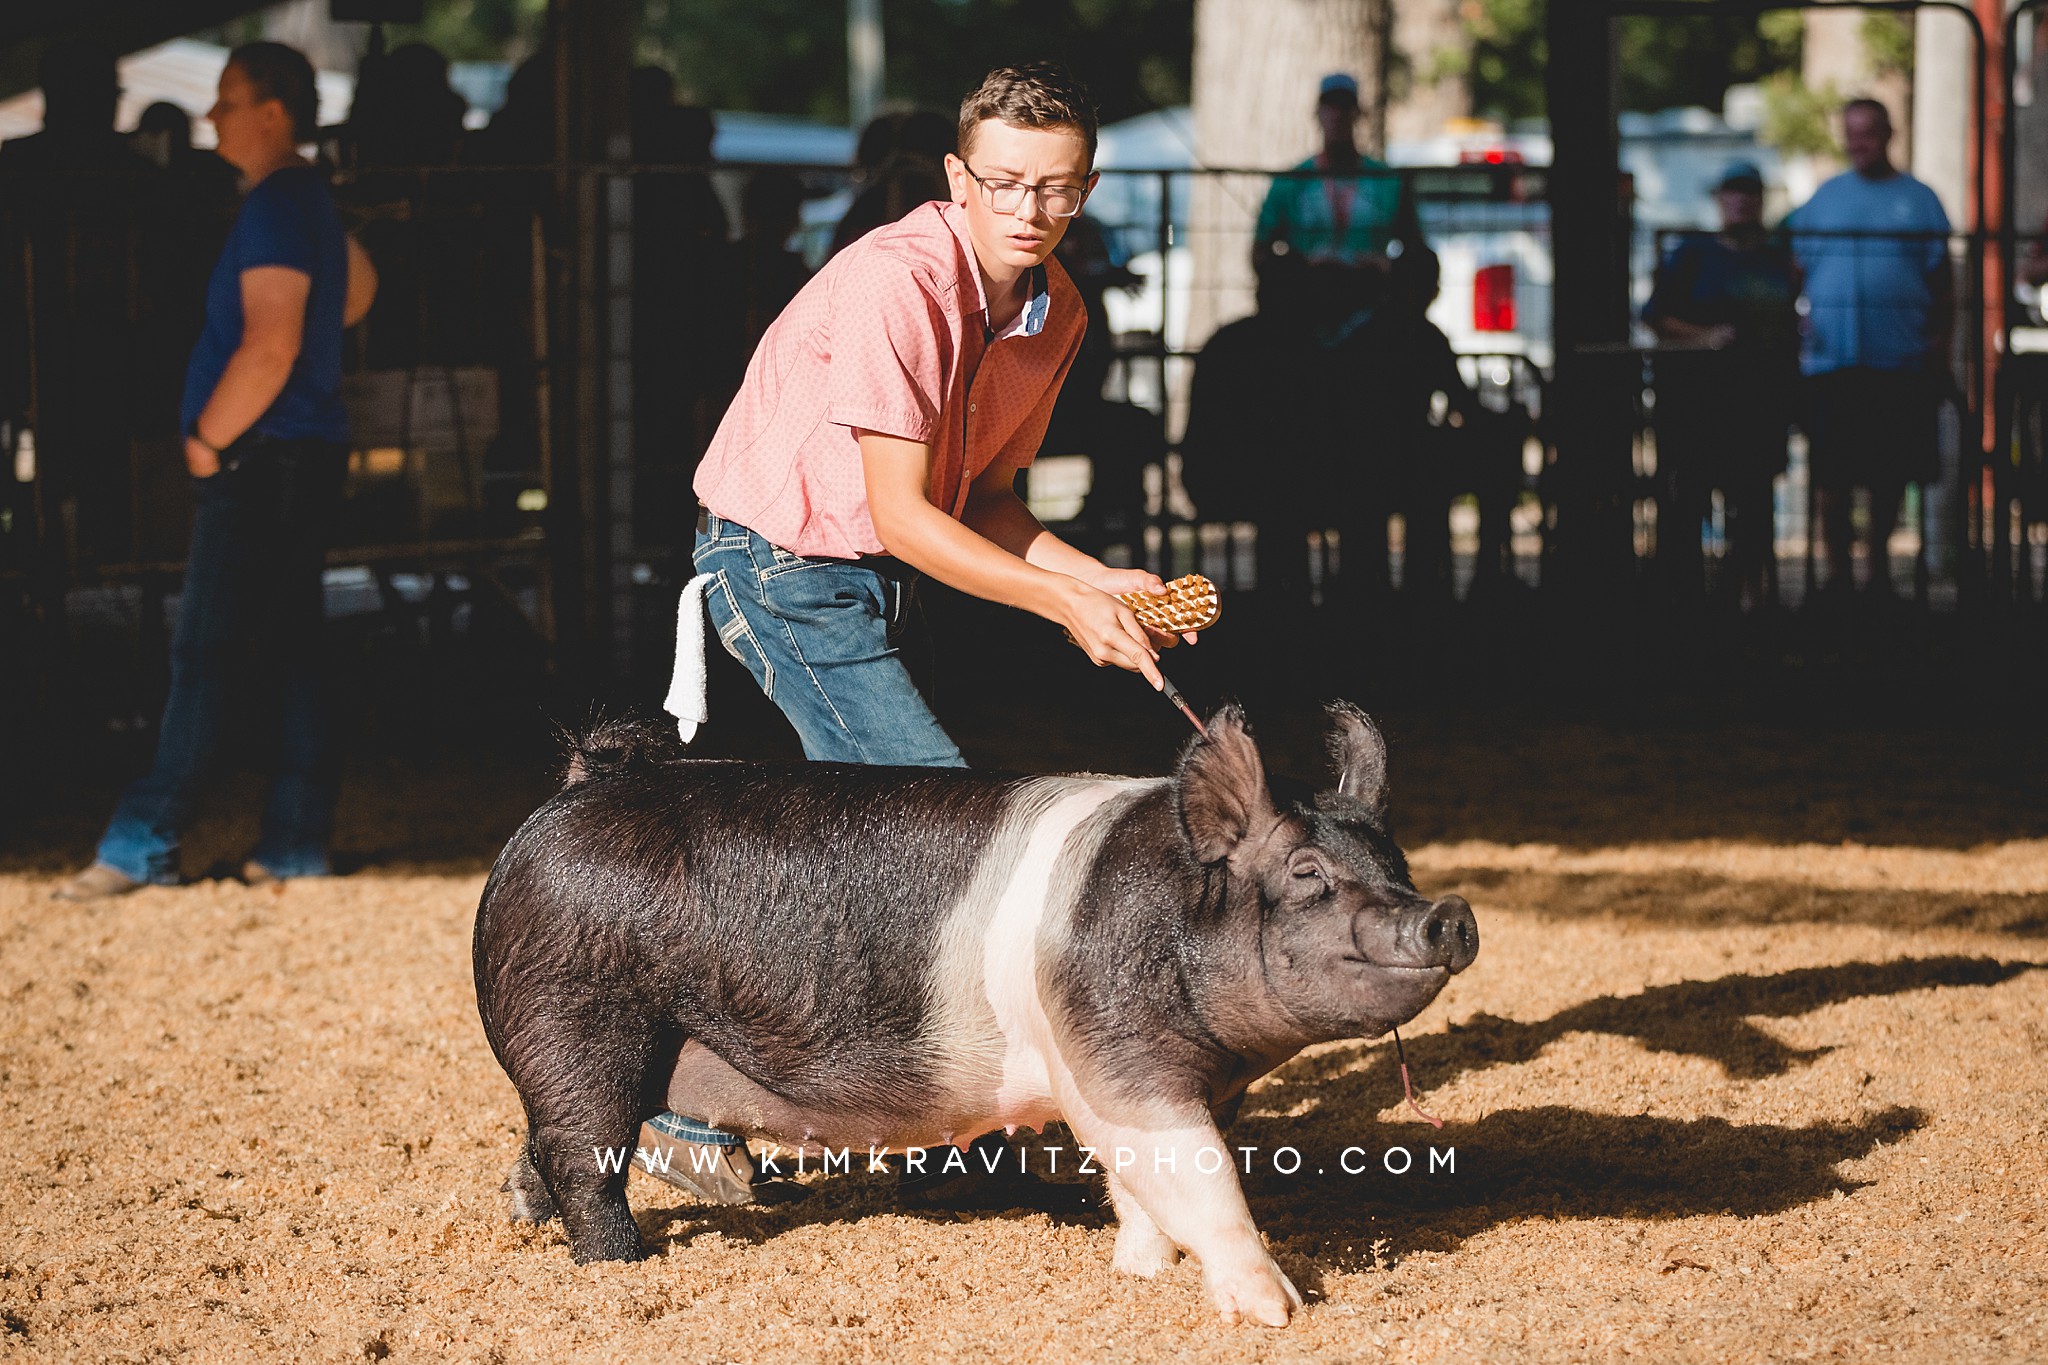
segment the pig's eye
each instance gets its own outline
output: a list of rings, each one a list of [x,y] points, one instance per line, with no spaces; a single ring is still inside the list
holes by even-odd
[[[1313,862],[1304,862],[1293,869],[1292,874],[1296,888],[1305,893],[1320,893],[1328,889],[1328,883],[1320,867]]]

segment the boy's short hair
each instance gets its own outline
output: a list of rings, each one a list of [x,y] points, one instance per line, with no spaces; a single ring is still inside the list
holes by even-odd
[[[1097,147],[1098,114],[1084,87],[1058,64],[1039,62],[995,69],[963,100],[959,114],[958,147],[963,158],[969,150],[974,130],[985,120],[994,119],[1018,127],[1040,129],[1072,127],[1083,135],[1091,168]]]
[[[268,41],[256,41],[239,46],[230,53],[229,64],[238,67],[250,83],[258,100],[275,99],[281,103],[291,122],[295,142],[314,141],[318,131],[318,95],[313,66],[300,51],[284,44]]]

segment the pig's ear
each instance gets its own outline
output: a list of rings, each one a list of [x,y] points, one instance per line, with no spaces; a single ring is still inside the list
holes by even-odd
[[[1383,737],[1368,716],[1350,703],[1339,701],[1327,705],[1333,726],[1328,743],[1338,778],[1336,794],[1364,804],[1378,824],[1384,825],[1387,813],[1386,752]]]
[[[1192,742],[1183,755],[1176,778],[1177,798],[1182,823],[1198,863],[1211,864],[1227,857],[1248,837],[1266,830],[1276,818],[1262,760],[1247,729],[1242,711],[1232,703],[1218,710],[1207,722],[1206,733]]]

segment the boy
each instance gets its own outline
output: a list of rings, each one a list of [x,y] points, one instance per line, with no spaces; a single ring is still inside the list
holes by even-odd
[[[888,639],[918,572],[978,597],[1025,609],[1063,626],[1093,662],[1134,669],[1158,689],[1157,644],[1114,593],[1164,590],[1155,574],[1110,568],[1050,535],[1013,492],[1015,471],[1031,463],[1086,323],[1082,300],[1052,253],[1095,182],[1096,116],[1083,90],[1055,66],[1035,65],[995,70],[961,105],[958,154],[945,158],[951,203],[929,202],[836,255],[767,331],[693,484],[703,506],[693,559],[700,574],[718,575],[706,599],[719,637],[796,727],[808,758],[897,765],[961,766],[960,754],[915,689]]]
[[[1092,661],[1136,670],[1158,689],[1157,649],[1174,641],[1150,634],[1114,593],[1164,590],[1155,574],[1110,568],[1049,534],[1014,493],[1015,472],[1032,461],[1085,328],[1083,301],[1052,253],[1093,186],[1097,117],[1084,91],[1058,67],[1036,64],[993,71],[961,105],[958,152],[944,160],[952,200],[925,204],[843,249],[791,302],[765,335],[694,480],[701,505],[694,557],[717,635],[794,725],[809,759],[893,765],[965,766],[960,754],[917,691],[890,642],[918,573],[1061,624]],[[672,1114],[658,1115],[641,1135],[648,1150],[697,1144],[716,1150],[715,1163],[675,1150],[662,1177],[719,1202],[745,1202],[763,1193],[739,1138]]]

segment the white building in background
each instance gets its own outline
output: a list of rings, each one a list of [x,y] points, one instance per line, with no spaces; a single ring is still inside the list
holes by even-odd
[[[213,133],[203,116],[213,103],[219,76],[227,61],[228,48],[182,37],[123,57],[118,64],[122,93],[116,117],[118,129],[133,129],[143,109],[156,102],[169,102],[192,116],[194,144],[203,147],[213,146]],[[0,102],[0,141],[41,131],[43,110],[41,91],[33,90]],[[353,74],[323,70],[316,73],[321,124],[338,123],[345,119],[354,92]]]

